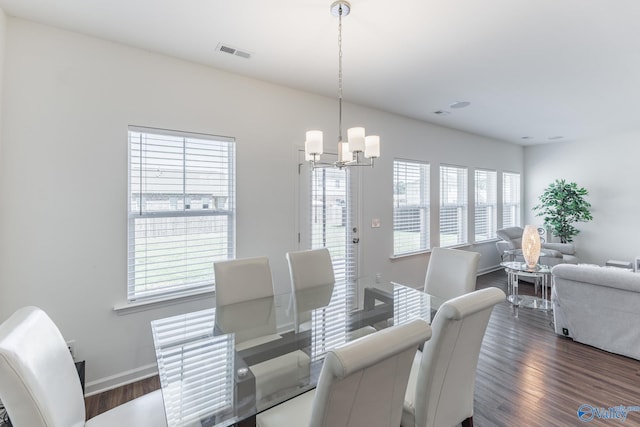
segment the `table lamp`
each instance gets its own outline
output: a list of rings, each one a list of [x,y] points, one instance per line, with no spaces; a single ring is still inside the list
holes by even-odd
[[[538,262],[540,254],[541,246],[540,236],[539,236],[537,227],[530,225],[526,225],[523,232],[522,239],[522,253],[528,268],[531,269],[535,268]]]

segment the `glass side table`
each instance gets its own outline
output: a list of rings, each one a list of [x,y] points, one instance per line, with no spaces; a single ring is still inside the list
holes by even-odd
[[[512,261],[510,262],[502,262],[500,265],[505,268],[508,278],[507,300],[512,304],[516,306],[542,310],[551,310],[552,306],[547,297],[548,287],[551,283],[551,267],[538,264],[533,268],[529,268],[525,263]],[[541,297],[533,296],[520,296],[518,290],[518,281],[519,277],[529,277],[534,279],[534,285],[536,290],[538,286],[541,286]]]

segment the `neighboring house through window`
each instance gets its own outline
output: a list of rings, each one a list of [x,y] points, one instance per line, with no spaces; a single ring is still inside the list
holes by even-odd
[[[189,293],[194,291],[214,289],[213,265],[215,261],[235,258],[235,143],[232,138],[130,126],[129,131],[129,169],[128,234],[128,280],[127,293],[129,301]]]

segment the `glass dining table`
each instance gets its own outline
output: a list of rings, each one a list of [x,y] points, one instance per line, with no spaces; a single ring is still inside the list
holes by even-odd
[[[314,388],[318,380],[324,356],[329,350],[364,335],[389,326],[401,324],[419,317],[430,322],[443,300],[408,286],[395,283],[373,283],[361,280],[356,282],[306,290],[295,294],[282,294],[152,321],[151,325],[167,422],[168,426],[205,426],[255,425],[256,414]]]

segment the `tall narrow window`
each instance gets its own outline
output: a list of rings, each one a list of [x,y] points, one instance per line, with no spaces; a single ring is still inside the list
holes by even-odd
[[[129,127],[129,196],[128,221],[128,300],[135,300],[182,293],[199,289],[213,289],[213,262],[235,258],[235,143],[231,138],[136,127]]]
[[[467,168],[455,166],[440,166],[440,246],[444,247],[467,243],[467,214],[468,204],[467,181]]]
[[[503,175],[503,228],[517,226],[521,226],[521,217],[520,174],[504,172]]]
[[[353,225],[351,181],[349,171],[345,169],[329,168],[319,168],[311,170],[310,194],[311,200],[309,200],[311,249],[326,247],[331,254],[336,282],[350,281],[356,277],[357,263],[356,245],[352,243],[351,237]]]
[[[357,278],[357,245],[353,240],[355,224],[355,202],[352,177],[349,169],[323,168],[310,170],[309,205],[310,211],[309,222],[310,247],[313,249],[325,247],[330,251],[336,281],[331,301],[326,306],[313,310],[311,316],[311,360],[318,360],[323,358],[327,350],[346,341],[348,331],[345,327],[346,316],[352,311],[357,303],[357,295],[351,283]]]
[[[492,239],[496,237],[497,221],[497,172],[490,170],[475,169],[475,242],[480,242]]]
[[[399,160],[394,160],[393,191],[394,189],[393,222],[394,247],[393,252],[395,256],[430,249],[430,232],[429,223],[430,219],[429,204],[429,179],[430,167],[428,163]]]

